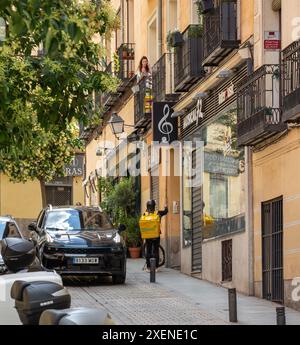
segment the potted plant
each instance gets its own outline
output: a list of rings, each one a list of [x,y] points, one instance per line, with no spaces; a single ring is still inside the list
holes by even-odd
[[[125,239],[130,255],[131,258],[139,258],[141,254],[141,244],[142,242],[140,234],[139,226],[138,221],[140,220],[136,217],[132,217],[132,218],[127,219],[126,223],[127,229],[124,235]]]
[[[178,47],[183,45],[184,41],[182,34],[178,29],[176,29],[172,32],[169,32],[167,36],[167,44],[169,51],[171,47]]]

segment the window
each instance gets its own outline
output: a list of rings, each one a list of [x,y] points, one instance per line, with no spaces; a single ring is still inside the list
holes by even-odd
[[[204,220],[203,238],[207,239],[245,230],[245,173],[244,150],[237,147],[237,116],[236,103],[223,111],[217,119],[207,126],[203,133],[203,140],[205,144],[204,151],[204,173],[203,196],[204,208],[203,212]]]
[[[11,222],[8,222],[7,225],[7,229],[5,233],[5,237],[20,238],[21,238],[20,232],[19,231],[15,223]]]
[[[79,230],[108,230],[113,228],[107,216],[103,213],[94,209],[87,208],[82,210],[72,209],[56,210],[48,212],[46,218],[45,228],[49,230],[57,231],[62,230],[66,231]]]
[[[176,29],[178,29],[178,10],[177,12],[178,1],[176,0],[169,0],[167,6],[168,13],[167,20],[168,20],[167,25],[167,31],[173,31]]]
[[[222,281],[224,282],[228,282],[232,281],[232,240],[227,240],[229,241],[223,241],[222,244]]]
[[[148,59],[150,63],[151,66],[155,64],[158,59],[158,42],[157,23],[157,19],[156,14],[155,14],[148,24]]]

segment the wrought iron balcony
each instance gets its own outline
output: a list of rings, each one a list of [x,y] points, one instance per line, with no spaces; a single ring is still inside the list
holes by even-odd
[[[177,100],[178,95],[174,94],[174,54],[170,53],[164,53],[161,57],[153,67],[152,70],[152,82],[153,100],[157,102],[166,101],[170,101]]]
[[[257,70],[249,77],[247,77],[239,83],[237,87],[238,117],[238,126],[237,130],[238,138],[238,144],[241,146],[253,146],[277,133],[286,129],[286,125],[282,122],[282,111],[280,105],[280,72],[279,65],[264,65]]]
[[[119,59],[119,70],[117,74],[118,77],[122,82],[127,81],[131,79],[135,76],[135,52],[134,47],[135,45],[131,43],[124,43],[119,47],[117,52]]]
[[[136,86],[136,91],[134,95],[134,101],[135,123],[135,127],[145,126],[151,122],[152,110],[153,101],[152,88],[152,78],[143,78]]]
[[[204,47],[203,66],[217,66],[232,50],[239,48],[240,41],[238,40],[237,29],[237,0],[214,0],[215,5],[212,10],[205,14],[204,19],[204,33],[203,35]]]
[[[286,48],[282,53],[282,82],[283,104],[283,121],[289,121],[298,120],[300,117],[300,52],[300,39]]]
[[[174,76],[175,92],[187,92],[200,78],[204,76],[204,71],[202,65],[203,45],[202,34],[200,25],[190,25],[182,34],[184,43],[180,46],[175,48],[174,65]]]

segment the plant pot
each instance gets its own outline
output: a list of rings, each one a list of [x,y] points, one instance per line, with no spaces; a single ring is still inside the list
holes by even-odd
[[[140,258],[141,250],[140,246],[139,248],[137,248],[129,247],[128,250],[129,248],[130,257],[134,259]]]
[[[183,37],[181,32],[176,32],[178,31],[174,32],[173,31],[172,38],[172,46],[174,47],[178,47],[183,45],[184,41]]]

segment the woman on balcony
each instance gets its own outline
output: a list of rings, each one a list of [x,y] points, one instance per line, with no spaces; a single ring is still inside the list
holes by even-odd
[[[143,87],[145,88],[144,107],[144,113],[150,114],[152,111],[152,103],[153,99],[152,94],[152,76],[148,59],[146,56],[143,56],[140,61],[138,69],[137,77],[137,81],[140,87],[142,87],[143,86],[139,83],[144,83]]]
[[[139,83],[142,79],[147,78],[151,78],[151,72],[149,62],[147,57],[145,56],[143,56],[140,61],[138,69],[137,78],[137,82]]]

